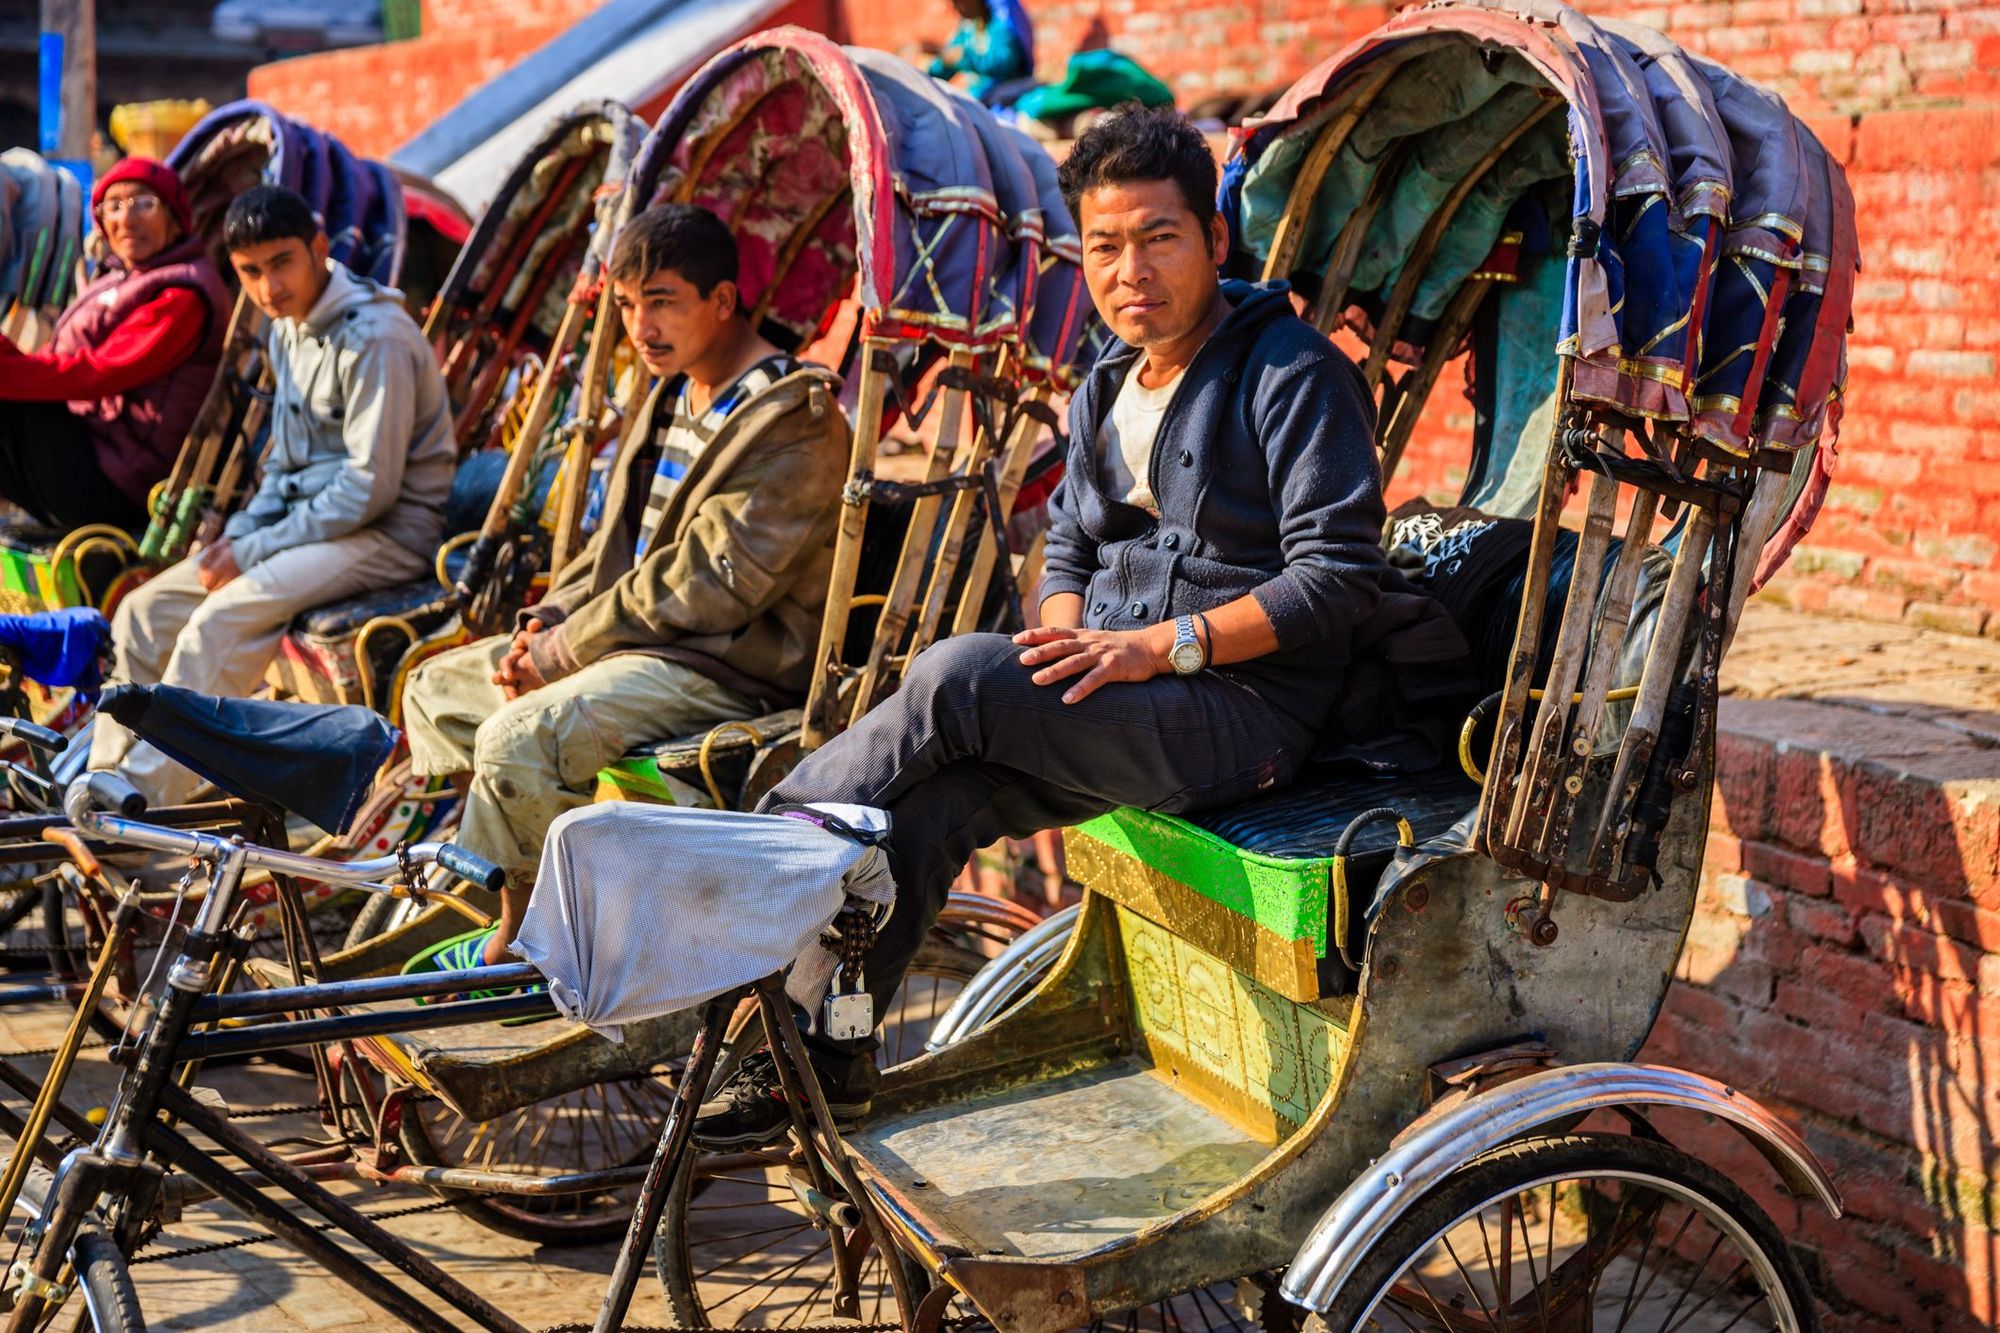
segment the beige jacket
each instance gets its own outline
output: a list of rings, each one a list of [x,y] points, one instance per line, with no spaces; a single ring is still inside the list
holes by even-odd
[[[622,440],[599,529],[541,602],[521,613],[554,628],[534,641],[533,660],[545,679],[555,680],[614,652],[645,652],[685,663],[739,692],[773,705],[793,702],[807,687],[831,571],[833,540],[848,462],[849,428],[836,400],[839,379],[824,369],[806,366],[782,379],[735,410],[678,487],[643,560],[634,563],[635,536],[651,482],[651,451],[644,449],[669,385],[657,387]]]

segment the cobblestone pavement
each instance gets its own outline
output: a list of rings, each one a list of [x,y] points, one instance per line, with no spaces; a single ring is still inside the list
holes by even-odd
[[[1825,619],[1754,604],[1744,618],[1725,681],[1738,699],[1811,698],[1874,712],[1920,715],[1941,725],[1960,727],[1987,745],[2000,740],[2000,727],[1989,710],[2000,711],[2000,643],[1904,627]],[[137,1264],[132,1271],[151,1328],[253,1333],[391,1326],[387,1316],[281,1243],[266,1239],[248,1247]],[[554,1248],[502,1236],[451,1210],[389,1220],[385,1226],[531,1329],[592,1318],[606,1284],[616,1245]],[[200,1078],[238,1112],[309,1101],[314,1093],[308,1075],[267,1064],[208,1069]],[[250,1236],[258,1229],[216,1205],[200,1205],[164,1233],[145,1256]],[[50,1006],[0,1012],[0,1050],[34,1049],[55,1042],[66,1015]],[[108,1099],[112,1070],[90,1051],[72,1080],[70,1102],[85,1109]],[[421,1195],[338,1182],[331,1187],[369,1212],[386,1212],[423,1201]],[[255,1121],[259,1139],[316,1138],[325,1131],[312,1116],[293,1115]],[[633,1324],[668,1324],[667,1306],[649,1267],[629,1316]],[[27,1062],[39,1074],[46,1062]]]

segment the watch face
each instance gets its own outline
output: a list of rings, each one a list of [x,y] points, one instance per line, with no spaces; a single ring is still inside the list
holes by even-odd
[[[1179,674],[1193,674],[1201,669],[1203,656],[1202,649],[1198,643],[1182,643],[1174,646],[1169,655],[1170,663]]]

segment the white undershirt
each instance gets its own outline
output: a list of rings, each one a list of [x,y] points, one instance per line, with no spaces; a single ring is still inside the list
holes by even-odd
[[[1098,454],[1106,494],[1157,514],[1158,508],[1148,475],[1152,452],[1163,418],[1182,378],[1181,371],[1160,387],[1148,388],[1139,379],[1143,357],[1136,359],[1099,431]]]

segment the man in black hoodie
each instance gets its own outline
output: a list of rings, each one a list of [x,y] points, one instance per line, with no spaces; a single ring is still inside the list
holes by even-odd
[[[1177,111],[1130,109],[1102,121],[1077,140],[1060,180],[1081,232],[1086,280],[1098,313],[1123,342],[1095,366],[1072,400],[1066,479],[1054,499],[1037,627],[1013,637],[979,633],[942,641],[919,656],[898,692],[804,762],[765,803],[844,801],[887,809],[898,908],[865,959],[864,979],[882,1013],[970,853],[996,839],[1077,823],[1123,805],[1176,813],[1238,801],[1289,780],[1308,756],[1337,696],[1356,632],[1374,617],[1384,592],[1383,508],[1370,402],[1354,364],[1293,311],[1285,285],[1218,281],[1227,228],[1215,209],[1216,167],[1204,137]],[[783,1134],[788,1119],[769,1054],[757,1053],[697,1119],[696,1137],[716,1148],[766,1142]],[[814,1063],[836,1117],[865,1114],[873,1088],[872,1041],[838,1043],[813,1035]]]

